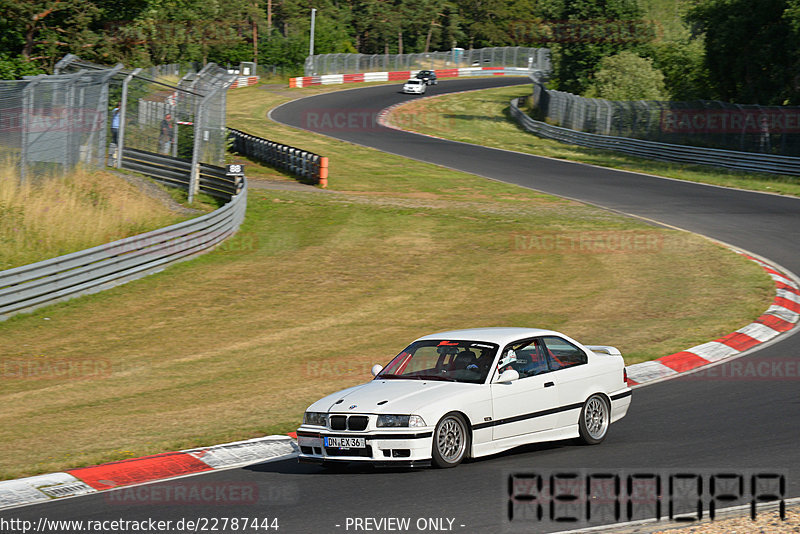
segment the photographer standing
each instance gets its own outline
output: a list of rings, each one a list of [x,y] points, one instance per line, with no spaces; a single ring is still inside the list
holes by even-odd
[[[161,122],[159,140],[159,150],[164,154],[169,156],[173,137],[173,126],[171,119],[171,114],[167,113]]]

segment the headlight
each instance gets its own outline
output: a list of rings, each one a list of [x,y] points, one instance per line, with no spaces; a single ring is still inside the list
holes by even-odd
[[[318,426],[327,426],[327,413],[315,412],[305,412],[303,422],[305,424],[313,425]]]
[[[377,427],[425,427],[425,422],[421,417],[416,415],[379,415],[377,421]]]

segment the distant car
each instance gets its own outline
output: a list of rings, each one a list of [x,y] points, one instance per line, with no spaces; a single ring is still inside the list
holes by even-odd
[[[426,85],[424,81],[420,79],[413,78],[404,83],[403,89],[403,93],[412,94],[424,94],[426,90]]]
[[[329,395],[309,406],[297,434],[300,461],[330,465],[340,462],[367,462],[375,464],[454,467],[465,459],[489,455],[529,443],[577,438],[584,444],[596,444],[605,440],[610,424],[625,416],[631,401],[631,389],[627,386],[624,362],[618,349],[608,346],[585,346],[557,331],[525,328],[480,328],[439,333],[418,338],[385,366],[375,365],[373,381]]]
[[[434,85],[438,84],[437,76],[435,72],[431,70],[421,70],[416,74],[416,78],[424,81],[426,85]]]

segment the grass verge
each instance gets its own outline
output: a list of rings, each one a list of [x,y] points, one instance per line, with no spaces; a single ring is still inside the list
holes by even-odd
[[[405,129],[449,139],[549,157],[691,181],[737,188],[788,195],[800,196],[800,177],[758,173],[748,173],[697,165],[683,165],[638,158],[608,151],[580,147],[538,137],[525,131],[514,122],[508,114],[509,101],[513,98],[530,96],[530,86],[526,85],[437,97],[414,101],[394,109],[389,118],[392,124]]]
[[[247,218],[237,237],[209,254],[123,286],[0,323],[2,382],[0,393],[0,478],[10,478],[166,451],[295,430],[306,406],[323,394],[367,380],[371,364],[386,362],[413,338],[435,331],[481,325],[538,326],[559,329],[586,343],[618,345],[631,363],[665,354],[729,333],[761,313],[771,302],[772,282],[756,265],[697,236],[657,228],[589,206],[298,131],[265,121],[268,108],[314,90],[270,92],[256,86],[229,93],[229,124],[253,134],[312,150],[331,157],[331,191],[284,191],[250,188]],[[265,178],[275,171],[258,169]]]

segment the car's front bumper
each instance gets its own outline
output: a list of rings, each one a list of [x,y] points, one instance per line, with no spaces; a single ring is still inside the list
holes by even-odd
[[[316,463],[332,461],[363,462],[394,464],[413,464],[429,462],[431,458],[433,428],[390,428],[357,432],[344,432],[303,425],[297,431],[298,445],[300,449],[299,461]],[[324,446],[324,437],[365,437],[365,448],[336,448]]]

